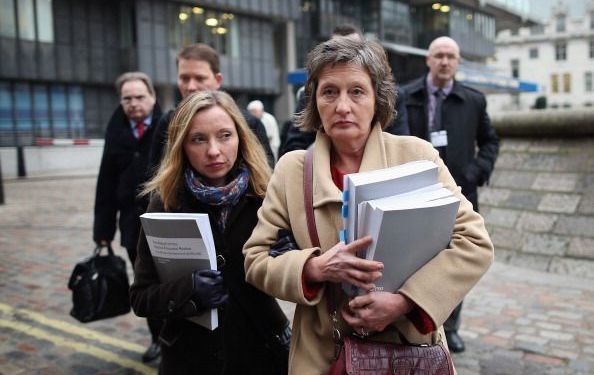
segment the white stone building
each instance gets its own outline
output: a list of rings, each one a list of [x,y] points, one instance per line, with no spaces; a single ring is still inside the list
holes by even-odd
[[[546,97],[547,108],[576,108],[593,107],[594,100],[594,0],[582,1],[580,12],[570,9],[567,4],[559,3],[552,8],[549,19],[543,25],[515,30],[504,30],[497,35],[495,59],[487,64],[498,74],[538,83],[539,91],[535,93],[501,93],[488,95],[489,111],[526,110],[535,107],[538,97]],[[569,2],[569,6],[575,6],[578,2]],[[576,17],[572,17],[576,13],[580,14]]]

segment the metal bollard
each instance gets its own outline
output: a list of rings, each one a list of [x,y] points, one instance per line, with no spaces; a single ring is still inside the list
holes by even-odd
[[[26,170],[24,157],[24,153],[23,146],[17,146],[17,162],[18,176],[19,178],[26,177]]]

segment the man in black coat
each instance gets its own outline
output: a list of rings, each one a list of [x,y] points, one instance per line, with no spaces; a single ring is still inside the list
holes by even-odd
[[[121,104],[117,107],[108,124],[105,137],[104,149],[97,182],[94,215],[93,239],[100,246],[111,246],[116,230],[116,219],[119,213],[119,224],[121,244],[127,250],[129,259],[133,267],[136,257],[136,251],[140,230],[140,215],[144,213],[148,205],[148,197],[138,197],[141,186],[150,177],[149,168],[149,155],[152,137],[161,114],[155,95],[151,79],[145,74],[140,72],[129,72],[123,74],[115,81]],[[150,319],[148,323],[152,338],[152,342],[142,359],[147,362],[157,358],[160,353],[158,338],[162,321]]]
[[[220,70],[219,56],[213,48],[205,44],[200,43],[196,43],[183,48],[177,55],[177,86],[183,99],[195,92],[210,90],[217,90],[221,87],[223,80],[223,76]],[[171,110],[160,119],[151,145],[150,164],[153,174],[157,170],[163,156],[167,138],[169,124],[173,116],[174,110]],[[262,145],[267,156],[270,167],[274,166],[274,156],[270,147],[267,134],[264,126],[261,121],[245,111],[242,112],[249,127],[255,134]]]
[[[404,87],[410,134],[430,141],[437,150],[467,199],[473,204],[474,210],[478,212],[478,200],[477,187],[488,182],[498,154],[499,142],[494,130],[491,126],[486,109],[486,101],[484,95],[478,91],[462,84],[454,79],[460,58],[459,48],[456,42],[448,37],[439,37],[431,43],[426,61],[429,68],[429,73]],[[457,332],[460,325],[460,315],[462,303],[452,313],[444,325],[449,348],[455,352],[461,352],[465,349],[464,344]]]

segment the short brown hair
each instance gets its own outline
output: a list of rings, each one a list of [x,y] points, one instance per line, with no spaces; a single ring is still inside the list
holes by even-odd
[[[354,34],[356,34],[363,39],[362,33],[360,31],[357,27],[351,24],[340,24],[335,27],[332,31],[332,35],[335,36],[348,36]]]
[[[180,59],[191,60],[204,61],[208,63],[213,73],[216,74],[220,73],[220,63],[218,54],[213,48],[208,45],[201,43],[195,43],[197,44],[192,44],[185,47],[178,53],[176,60],[176,66],[178,65]]]
[[[307,131],[316,131],[322,127],[321,120],[317,108],[316,91],[321,72],[325,67],[340,64],[352,64],[360,66],[368,73],[375,91],[375,111],[371,126],[378,122],[383,130],[388,126],[395,114],[396,90],[391,68],[388,62],[386,54],[382,46],[376,42],[343,37],[331,39],[316,46],[308,55],[307,68],[308,77],[305,87],[305,98],[306,104],[304,110],[295,116],[296,125]]]
[[[121,91],[122,87],[126,82],[133,81],[139,81],[143,82],[146,86],[150,95],[155,97],[155,92],[153,84],[151,78],[147,74],[137,71],[132,72],[127,72],[122,74],[116,79],[115,84],[116,89],[119,97],[121,95]]]

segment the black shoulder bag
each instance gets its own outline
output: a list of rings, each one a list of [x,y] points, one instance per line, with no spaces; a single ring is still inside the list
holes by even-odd
[[[69,279],[68,288],[72,290],[73,306],[69,314],[79,321],[85,323],[128,313],[130,311],[129,286],[125,260],[115,254],[111,246],[107,246],[108,255],[101,255],[102,246],[97,246],[90,257],[76,264]]]

